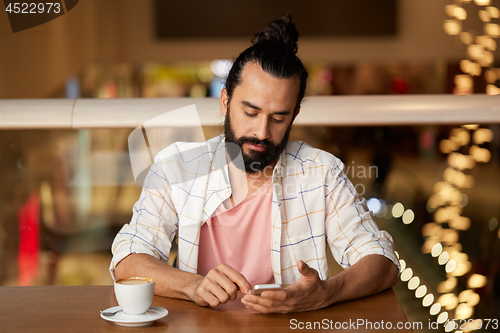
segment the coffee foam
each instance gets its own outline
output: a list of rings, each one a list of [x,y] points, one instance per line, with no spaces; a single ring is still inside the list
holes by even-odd
[[[150,278],[133,277],[131,278],[123,278],[116,281],[116,283],[124,285],[143,285],[148,284],[154,282],[154,280]]]

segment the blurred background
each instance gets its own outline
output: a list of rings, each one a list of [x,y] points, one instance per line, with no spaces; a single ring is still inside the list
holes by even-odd
[[[0,13],[0,99],[207,97],[218,97],[231,60],[247,47],[253,34],[287,11],[291,13],[301,35],[298,54],[309,72],[307,96],[330,95],[431,94],[500,94],[500,54],[497,45],[500,35],[500,0],[469,0],[291,1],[228,1],[81,0],[71,11],[51,22],[13,34],[6,12]],[[401,260],[402,274],[395,290],[409,320],[426,323],[430,320],[500,318],[500,215],[499,124],[483,124],[369,127],[297,126],[292,132],[292,139],[300,139],[334,154],[345,162],[347,175],[366,199],[380,228],[390,231]],[[128,155],[127,139],[133,128],[52,129],[8,128],[1,126],[0,134],[0,285],[84,285],[113,283],[108,271],[111,241],[122,225],[130,220],[134,203],[142,190],[135,184]],[[210,126],[203,129],[207,138],[221,133],[221,126]],[[332,275],[340,270],[332,263]]]

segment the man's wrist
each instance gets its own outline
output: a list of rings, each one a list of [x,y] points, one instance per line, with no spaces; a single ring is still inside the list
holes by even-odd
[[[342,282],[342,277],[338,275],[336,275],[332,277],[325,281],[327,293],[326,291],[326,300],[327,306],[331,305],[335,303],[339,302]]]

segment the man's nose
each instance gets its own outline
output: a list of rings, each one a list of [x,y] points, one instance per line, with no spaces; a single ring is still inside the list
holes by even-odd
[[[262,141],[263,140],[269,138],[270,135],[269,130],[269,123],[268,118],[263,116],[259,121],[254,134],[257,138],[258,139]]]

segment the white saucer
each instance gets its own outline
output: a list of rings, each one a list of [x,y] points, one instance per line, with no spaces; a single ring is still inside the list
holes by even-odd
[[[113,322],[118,325],[135,327],[140,326],[145,326],[151,324],[157,320],[163,318],[168,314],[168,310],[161,307],[155,306],[151,306],[144,314],[136,315],[129,315],[124,313],[119,306],[114,306],[103,311],[108,312],[113,312],[119,310],[114,316],[106,316],[101,313],[101,317],[106,320]]]

